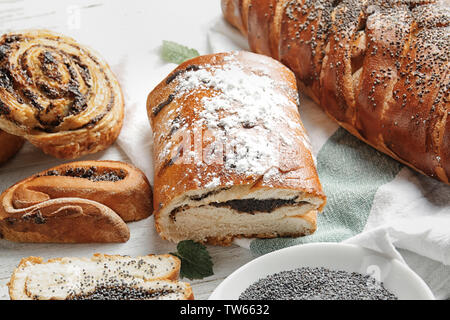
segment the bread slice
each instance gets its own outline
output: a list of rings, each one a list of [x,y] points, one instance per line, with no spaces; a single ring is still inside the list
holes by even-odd
[[[8,286],[11,300],[163,300],[184,300],[193,299],[193,293],[189,284],[177,281],[179,274],[181,263],[179,259],[169,254],[165,255],[150,255],[133,258],[126,256],[96,254],[91,258],[63,258],[51,259],[44,263],[44,258],[30,257],[23,259],[13,273]]]

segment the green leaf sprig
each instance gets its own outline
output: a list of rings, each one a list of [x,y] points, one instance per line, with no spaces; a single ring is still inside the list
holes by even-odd
[[[180,276],[192,280],[197,279],[201,279],[205,278],[214,274],[213,269],[213,263],[211,257],[208,252],[206,248],[203,244],[198,243],[191,240],[186,240],[178,243],[177,248],[177,252],[171,254],[177,257],[181,260],[181,265]]]

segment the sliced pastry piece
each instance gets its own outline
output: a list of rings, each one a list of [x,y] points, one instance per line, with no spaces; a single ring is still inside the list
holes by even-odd
[[[96,254],[91,258],[62,258],[52,259],[45,262],[42,258],[32,257],[23,259],[13,273],[8,286],[11,300],[151,300],[164,299],[177,300],[193,299],[192,289],[189,284],[177,281],[180,269],[180,260],[172,255],[150,255],[133,258],[126,256]]]
[[[125,222],[140,220],[146,218],[152,214],[152,192],[150,184],[142,171],[129,164],[113,161],[80,161],[61,165],[39,173],[16,184],[5,191],[0,197],[0,235],[9,241],[26,242],[123,242],[129,239],[129,231]]]
[[[59,158],[71,159],[103,150],[111,145],[116,139],[122,127],[124,111],[124,100],[118,81],[108,65],[97,53],[66,36],[45,30],[30,30],[26,31],[9,33],[0,37],[0,129],[12,134],[23,137],[46,153]]]
[[[162,237],[176,242],[187,239],[213,244],[228,245],[235,237],[258,237],[265,238],[309,235],[316,230],[316,213],[324,207],[326,199],[319,181],[306,133],[301,121],[298,109],[299,100],[295,78],[292,72],[280,63],[268,57],[246,52],[233,52],[198,57],[183,63],[150,93],[147,104],[149,116],[154,134],[154,199],[156,228]]]

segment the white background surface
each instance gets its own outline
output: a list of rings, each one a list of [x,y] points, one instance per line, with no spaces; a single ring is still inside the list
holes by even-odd
[[[174,65],[163,63],[159,56],[159,49],[163,40],[171,40],[195,48],[201,53],[209,52],[206,30],[212,21],[220,15],[220,1],[213,0],[167,1],[142,1],[134,0],[120,1],[116,0],[64,1],[0,0],[0,33],[12,30],[35,28],[47,28],[73,37],[79,42],[95,49],[107,60],[121,82],[126,100],[128,123],[135,117],[146,117],[145,104],[148,93],[173,69]],[[152,253],[163,253],[175,251],[175,245],[166,241],[161,240],[154,230],[153,218],[130,224],[131,238],[126,244],[93,244],[71,245],[39,244],[16,244],[0,239],[0,299],[9,299],[6,285],[12,272],[22,257],[39,256],[46,258],[69,256],[90,256],[94,253],[121,254],[134,256]],[[207,299],[216,286],[227,276],[253,258],[248,250],[235,246],[225,248],[208,246],[208,249],[214,261],[214,276],[201,280],[191,282],[196,299]],[[20,153],[11,161],[0,168],[0,192],[16,182],[37,172],[59,164],[61,161],[45,155],[39,150],[27,143]],[[83,159],[103,159],[128,161],[127,157],[117,144],[106,151],[99,154],[89,156]],[[146,137],[142,137],[144,148],[148,148],[150,143]],[[147,159],[142,158],[142,166],[145,166]],[[121,140],[126,139],[126,135],[122,135]],[[147,174],[151,177],[149,170],[145,170]]]

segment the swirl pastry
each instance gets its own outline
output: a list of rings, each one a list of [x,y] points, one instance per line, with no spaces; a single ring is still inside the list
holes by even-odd
[[[309,142],[298,111],[298,95],[295,77],[291,71],[275,60],[264,56],[246,52],[234,52],[197,57],[182,64],[151,92],[148,98],[147,108],[154,134],[154,199],[156,228],[162,237],[176,242],[185,239],[227,246],[235,237],[255,237],[268,238],[280,236],[301,236],[313,233],[316,228],[316,214],[325,204],[325,196],[322,190],[310,150]]]
[[[194,298],[191,286],[187,283],[178,281],[181,264],[180,260],[172,255],[152,255],[137,257],[95,254],[91,259],[71,257],[51,259],[45,262],[43,258],[33,257],[24,258],[14,271],[8,284],[11,300],[176,300],[186,300]]]
[[[141,220],[151,215],[152,211],[152,191],[148,181],[142,172],[133,166],[121,162],[105,161],[84,161],[61,165],[39,173],[16,184],[5,191],[0,197],[0,236],[10,241],[23,242],[59,242],[63,243],[110,242],[123,242],[129,239],[129,231],[125,222]]]
[[[332,119],[359,139],[419,172],[449,184],[450,179],[450,31],[449,0],[222,0],[223,14],[229,22],[247,36],[252,51],[268,55],[282,62],[296,74],[301,89],[318,103]]]
[[[115,76],[106,63],[99,55],[68,37],[44,30],[32,30],[21,32],[6,34],[0,38],[0,128],[11,134],[23,137],[45,152],[58,158],[73,159],[83,155],[98,152],[110,146],[116,139],[122,126],[124,111],[124,104],[122,92]]]
[[[12,157],[20,150],[24,143],[24,140],[20,137],[11,135],[1,130],[0,131],[0,165],[4,163]]]

